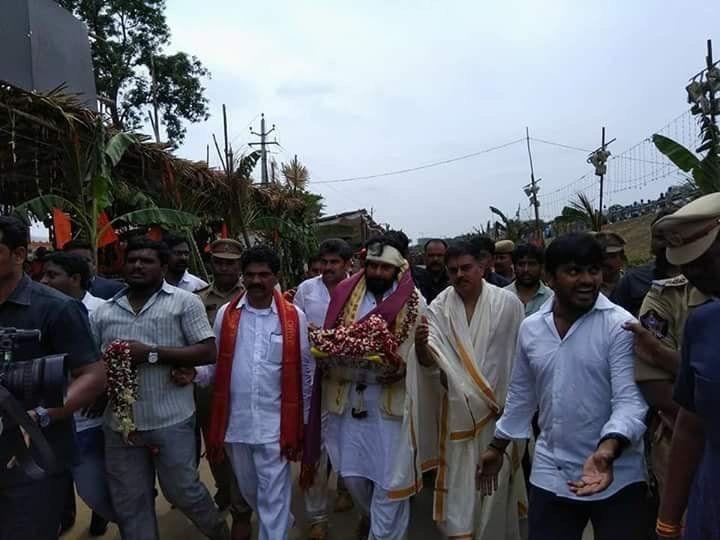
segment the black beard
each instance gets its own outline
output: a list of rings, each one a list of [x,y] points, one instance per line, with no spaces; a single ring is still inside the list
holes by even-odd
[[[394,280],[385,280],[381,278],[372,278],[366,277],[366,286],[368,291],[377,296],[382,295],[391,288]]]

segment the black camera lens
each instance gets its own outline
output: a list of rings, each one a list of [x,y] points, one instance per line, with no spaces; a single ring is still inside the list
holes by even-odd
[[[65,389],[64,360],[64,355],[54,355],[21,362],[14,362],[4,365],[0,374],[0,381],[10,392],[20,402],[28,409],[41,405],[47,408],[59,407],[63,405]]]

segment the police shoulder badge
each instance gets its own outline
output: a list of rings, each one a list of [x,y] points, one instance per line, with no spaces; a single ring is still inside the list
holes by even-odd
[[[656,311],[650,308],[645,314],[640,317],[640,321],[643,326],[654,334],[658,339],[662,339],[667,336],[669,327],[669,322]]]

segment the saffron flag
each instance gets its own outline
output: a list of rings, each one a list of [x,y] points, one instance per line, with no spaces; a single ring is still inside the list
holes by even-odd
[[[68,214],[57,208],[53,208],[53,224],[55,239],[55,247],[58,249],[62,249],[64,245],[72,239],[71,222]]]
[[[102,234],[97,240],[97,247],[100,248],[113,243],[117,241],[118,237],[113,228],[111,227],[106,227],[109,223],[109,218],[105,212],[101,212],[98,217],[97,226],[97,232],[100,233],[104,229],[106,230]]]

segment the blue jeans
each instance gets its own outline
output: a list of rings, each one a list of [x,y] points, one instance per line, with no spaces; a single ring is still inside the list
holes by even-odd
[[[79,496],[88,506],[92,510],[108,521],[116,522],[117,518],[112,505],[105,467],[105,451],[103,430],[102,425],[92,428],[77,432],[76,437],[78,450],[76,459],[72,469],[72,474]]]
[[[226,526],[205,486],[200,480],[196,465],[195,428],[195,416],[172,426],[154,430],[136,432],[132,445],[125,442],[121,433],[105,428],[106,466],[111,496],[123,540],[158,540],[159,536],[155,509],[154,490],[156,473],[163,493],[168,502],[178,508],[203,533],[210,538],[223,538]]]

